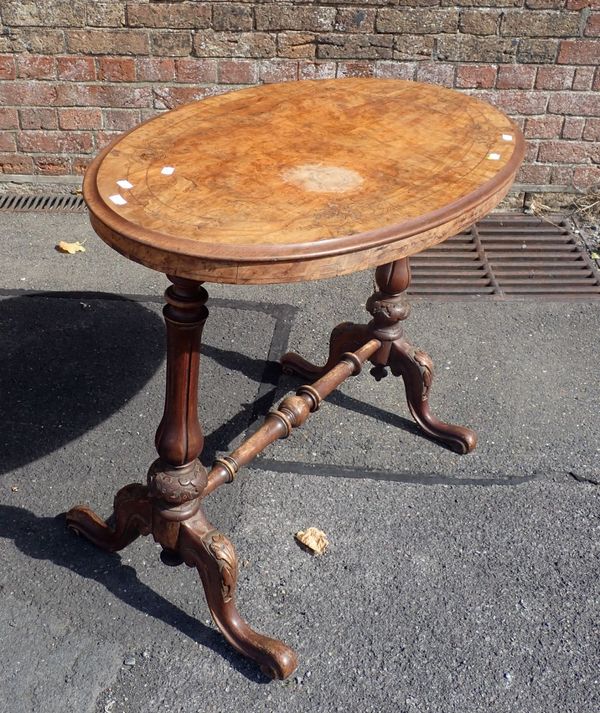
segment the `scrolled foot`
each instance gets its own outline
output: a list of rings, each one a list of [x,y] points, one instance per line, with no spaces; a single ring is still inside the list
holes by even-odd
[[[203,585],[207,601],[213,620],[228,642],[243,655],[256,662],[267,676],[278,679],[284,679],[290,676],[297,667],[296,653],[282,642],[255,632],[241,617],[235,604],[235,591],[237,579],[237,560],[234,548],[230,541],[218,531],[200,514],[181,524],[179,539],[179,551],[185,563],[189,566],[197,568]]]
[[[430,436],[440,441],[456,452],[465,454],[475,449],[477,442],[477,436],[475,432],[468,428],[446,423],[432,415],[429,408],[429,394],[433,379],[433,363],[428,354],[415,348],[404,340],[399,340],[393,343],[389,359],[389,365],[394,375],[401,375],[404,381],[408,405],[412,415],[419,427]]]
[[[330,370],[338,363],[345,352],[354,352],[369,339],[367,326],[346,322],[334,327],[330,337],[328,362],[322,367],[310,362],[292,351],[283,355],[280,360],[283,372],[287,374],[296,374],[304,378],[313,380],[319,378]]]
[[[149,534],[152,520],[151,507],[146,486],[139,484],[131,484],[119,490],[114,499],[114,513],[106,522],[85,505],[72,508],[66,515],[67,525],[72,531],[85,537],[102,549],[113,552],[123,549],[140,535]]]

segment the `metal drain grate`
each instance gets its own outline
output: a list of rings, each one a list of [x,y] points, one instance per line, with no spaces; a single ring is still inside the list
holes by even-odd
[[[600,299],[600,276],[587,256],[562,220],[551,223],[532,216],[520,215],[492,215],[468,230],[412,258],[413,278],[409,292],[413,296],[454,298],[477,297],[485,296],[495,299],[533,298],[542,299],[562,298],[583,299]]]
[[[82,196],[69,194],[61,195],[33,195],[11,194],[8,193],[0,195],[0,211],[5,212],[35,212],[39,211],[62,212],[84,212],[86,208],[85,203]]]

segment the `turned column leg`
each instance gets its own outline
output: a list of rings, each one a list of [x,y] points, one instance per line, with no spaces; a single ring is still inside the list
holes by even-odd
[[[377,289],[367,302],[367,310],[374,316],[369,326],[371,335],[382,341],[382,348],[370,359],[375,366],[371,373],[379,380],[385,376],[387,366],[395,376],[402,376],[404,382],[409,409],[418,425],[424,432],[460,453],[466,453],[474,449],[477,441],[476,435],[471,429],[446,423],[438,419],[429,412],[429,396],[433,378],[433,366],[431,358],[423,351],[416,348],[405,339],[401,322],[409,316],[410,306],[404,294],[410,283],[410,269],[408,259],[405,258],[379,267],[375,274]]]
[[[133,484],[124,488],[116,495],[114,514],[105,522],[87,507],[74,508],[66,515],[69,526],[101,547],[113,551],[123,548],[141,534],[151,534],[163,548],[161,559],[171,565],[185,563],[198,568],[213,619],[227,640],[243,654],[256,661],[268,675],[284,679],[296,668],[296,655],[281,642],[256,633],[241,617],[235,606],[234,593],[237,575],[236,557],[232,544],[206,521],[200,505],[207,483],[207,472],[198,459],[202,451],[204,439],[198,416],[198,385],[201,338],[208,311],[205,304],[209,295],[199,282],[170,276],[172,284],[165,293],[167,303],[163,311],[167,333],[167,354],[166,387],[164,412],[156,433],[155,441],[158,457],[148,470],[147,485]]]
[[[198,460],[204,441],[197,413],[199,355],[202,329],[208,313],[204,304],[207,298],[206,291],[196,283],[171,277],[174,285],[166,291],[168,304],[164,310],[167,332],[167,382],[164,414],[156,434],[156,446],[159,457],[151,467],[147,478],[153,503],[152,533],[171,565],[183,561],[198,568],[213,620],[225,637],[238,651],[254,660],[271,676],[285,678],[296,668],[296,655],[283,643],[254,632],[238,613],[234,603],[234,592],[237,575],[236,555],[232,544],[207,521],[200,507],[207,481],[207,472]]]

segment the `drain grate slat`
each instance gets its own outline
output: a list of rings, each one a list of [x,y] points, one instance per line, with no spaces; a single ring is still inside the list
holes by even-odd
[[[85,203],[82,196],[70,194],[58,195],[39,194],[33,195],[23,195],[6,193],[0,195],[0,212],[43,212],[80,213],[85,212],[86,208]]]
[[[532,216],[516,215],[492,215],[472,227],[469,233],[463,233],[435,248],[426,251],[411,259],[413,279],[409,292],[415,297],[457,299],[478,296],[494,299],[515,299],[519,297],[533,299],[600,299],[600,278],[596,269],[565,223],[558,218],[551,223]]]

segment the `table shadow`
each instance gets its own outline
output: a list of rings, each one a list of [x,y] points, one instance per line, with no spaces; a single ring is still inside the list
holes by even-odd
[[[80,292],[58,293],[54,292],[0,299],[0,420],[2,424],[0,474],[9,472],[51,453],[95,427],[121,408],[149,381],[163,362],[165,351],[162,318],[139,303],[112,295]]]
[[[219,632],[205,625],[173,604],[139,580],[135,570],[130,566],[123,564],[119,555],[102,552],[81,538],[77,538],[67,530],[64,514],[54,517],[38,517],[28,509],[0,504],[0,537],[10,539],[23,554],[34,559],[45,560],[70,570],[79,576],[97,581],[114,596],[126,604],[172,627],[202,646],[210,648],[249,680],[256,683],[267,683],[271,681],[254,664],[240,655],[227,644]],[[75,594],[75,601],[84,602],[85,596],[81,591],[78,598]],[[204,596],[199,579],[197,585],[199,598]],[[73,606],[71,602],[67,616],[73,616]]]

